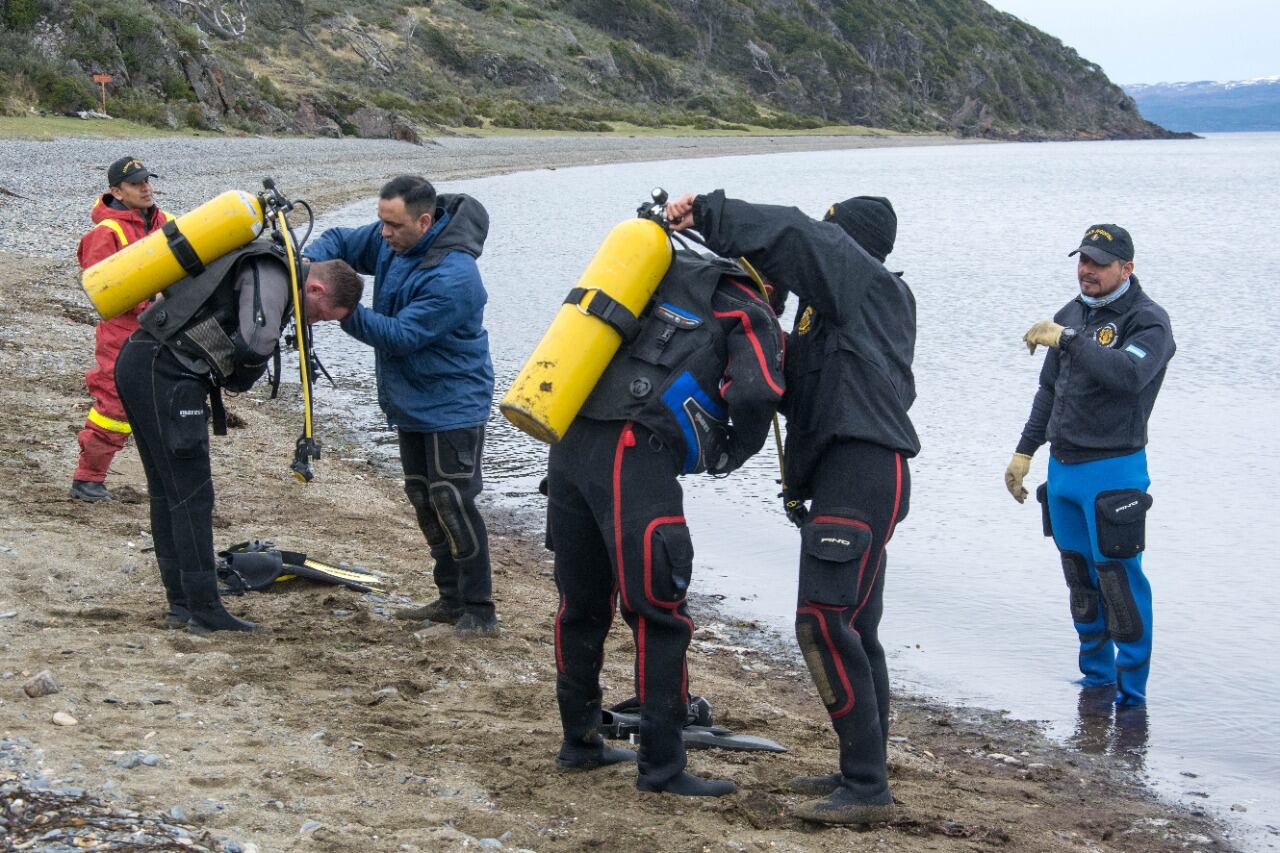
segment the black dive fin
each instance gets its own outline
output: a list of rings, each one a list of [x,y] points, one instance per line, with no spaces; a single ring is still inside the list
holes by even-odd
[[[379,576],[361,570],[330,565],[296,552],[283,552],[284,565],[280,580],[292,577],[302,577],[314,580],[342,585],[359,592],[374,592],[381,593],[386,591],[383,579]]]
[[[220,552],[216,567],[218,578],[231,593],[242,594],[248,591],[266,589],[280,578],[283,565],[280,552],[276,551],[256,551],[234,550],[240,546],[235,546],[231,550]]]
[[[697,748],[718,748],[739,751],[763,751],[779,753],[787,753],[788,749],[772,740],[752,735],[736,734],[720,726],[707,727],[699,726],[686,726],[682,731],[682,738],[687,746]]]
[[[682,730],[682,738],[686,745],[692,748],[716,748],[740,751],[762,751],[783,753],[788,752],[787,748],[771,740],[751,735],[739,735],[722,726],[686,725]],[[640,714],[606,710],[602,712],[601,735],[611,739],[629,739],[640,732]]]

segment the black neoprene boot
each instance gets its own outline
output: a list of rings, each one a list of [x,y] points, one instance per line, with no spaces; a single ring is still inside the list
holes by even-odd
[[[847,825],[864,825],[887,822],[895,816],[894,801],[890,795],[885,794],[872,801],[860,799],[850,788],[840,787],[836,791],[821,799],[806,802],[799,805],[792,811],[795,816],[812,822]]]
[[[642,713],[640,733],[639,774],[635,787],[642,792],[665,793],[682,796],[723,796],[736,792],[737,786],[733,781],[704,779],[685,771],[685,754],[682,732],[689,708],[685,704],[675,708],[645,709]]]
[[[455,599],[447,599],[443,596],[421,607],[399,609],[394,614],[394,618],[403,620],[416,621],[430,621],[434,623],[455,624],[464,613],[462,603]]]
[[[665,793],[681,796],[714,797],[726,796],[737,791],[736,783],[729,780],[704,779],[682,770],[681,773],[665,782],[661,788],[653,787],[642,778],[637,780],[636,788],[642,792]]]
[[[597,734],[584,740],[572,741],[567,739],[563,742],[556,759],[557,765],[563,768],[587,770],[629,761],[637,761],[637,756],[634,750],[616,748],[606,744],[603,737]]]
[[[839,772],[819,776],[806,776],[796,777],[789,781],[787,788],[795,793],[821,797],[832,793],[841,787],[841,776]]]
[[[160,574],[165,591],[168,607],[163,619],[164,627],[172,629],[186,628],[191,617],[183,587],[179,561],[175,558],[157,557]]]
[[[189,631],[198,634],[205,634],[215,631],[257,631],[264,630],[254,623],[239,619],[228,612],[221,602],[217,586],[216,573],[211,571],[205,572],[183,572],[181,578],[190,614]]]

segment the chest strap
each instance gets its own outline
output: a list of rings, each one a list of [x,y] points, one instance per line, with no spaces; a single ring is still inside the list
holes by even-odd
[[[593,293],[592,297],[585,309],[587,313],[600,319],[619,332],[625,342],[631,342],[639,333],[641,325],[637,317],[624,305],[601,290],[591,288],[573,287],[564,300],[564,304],[578,305],[586,294]]]

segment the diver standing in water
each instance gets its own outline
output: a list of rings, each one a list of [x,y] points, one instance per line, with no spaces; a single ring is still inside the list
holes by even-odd
[[[144,301],[114,318],[100,320],[95,327],[95,367],[86,373],[86,385],[94,401],[78,437],[80,452],[70,492],[72,498],[88,502],[109,501],[113,499],[104,482],[115,454],[123,448],[131,431],[115,383],[115,364],[122,346],[138,328],[138,315],[151,303]],[[91,213],[95,226],[80,239],[76,258],[85,270],[163,226],[172,217],[156,205],[151,179],[155,177],[137,158],[123,157],[112,163],[107,172],[108,190],[95,201]]]
[[[556,691],[564,738],[556,763],[563,767],[584,769],[635,759],[637,754],[605,745],[600,734],[602,693],[598,680],[616,600],[636,642],[636,693],[640,706],[638,790],[688,796],[722,796],[737,790],[732,781],[704,779],[687,772],[683,734],[689,703],[685,654],[694,629],[685,604],[694,558],[678,477],[689,473],[728,474],[761,448],[783,391],[781,330],[769,305],[737,265],[678,250],[641,318],[629,315],[620,330],[624,341],[561,440],[551,446],[548,470],[548,539],[555,556],[555,578],[560,597],[555,626]]]
[[[265,237],[212,261],[202,272],[177,282],[138,318],[141,329],[124,344],[116,363],[116,384],[135,437],[147,480],[155,552],[168,604],[167,627],[187,627],[197,633],[222,630],[247,631],[257,627],[230,614],[221,603],[217,584],[212,523],[214,497],[209,452],[210,401],[216,434],[226,433],[220,391],[246,392],[262,375],[292,310],[290,270],[282,252]],[[359,301],[363,280],[344,262],[313,264],[301,273],[306,322],[343,319]]]
[[[1079,640],[1079,663],[1084,687],[1114,690],[1114,701],[1121,706],[1144,706],[1152,645],[1152,591],[1142,568],[1146,514],[1151,505],[1145,448],[1148,438],[1147,425],[1170,360],[1176,351],[1168,313],[1143,291],[1133,271],[1134,246],[1129,232],[1113,223],[1089,227],[1076,251],[1079,294],[1049,319],[1034,324],[1022,338],[1031,352],[1044,345],[1046,353],[1030,415],[1004,477],[1007,489],[1020,504],[1029,495],[1023,484],[1034,451],[1047,441],[1051,445],[1047,480],[1036,493],[1043,506],[1044,530],[1058,547],[1070,598],[1070,609]]]
[[[310,259],[344,259],[360,273],[375,275],[372,307],[359,306],[342,324],[344,331],[375,349],[379,403],[391,426],[397,429],[406,493],[431,552],[439,598],[423,607],[400,611],[396,617],[454,624],[460,634],[493,634],[499,629],[492,599],[490,558],[486,526],[475,504],[482,487],[482,454],[494,383],[483,313],[487,295],[476,263],[488,233],[488,215],[481,203],[466,195],[440,195],[426,178],[404,175],[383,185],[378,203],[378,221],[359,228],[333,228],[323,233],[305,252]]]
[[[888,199],[862,196],[832,205],[823,221],[816,221],[797,209],[730,199],[720,190],[707,195],[685,195],[668,204],[667,215],[676,231],[695,227],[717,254],[745,257],[781,292],[794,292],[800,300],[796,323],[788,339],[787,396],[781,408],[787,419],[783,498],[787,515],[802,531],[796,630],[800,647],[839,739],[840,772],[792,780],[794,791],[823,796],[794,810],[800,818],[824,823],[865,824],[889,819],[892,815],[886,763],[889,722],[889,684],[884,652],[878,638],[886,570],[886,545],[908,510],[910,494],[908,459],[919,452],[919,442],[907,412],[915,397],[912,363],[916,330],[914,297],[905,282],[883,265],[896,239],[897,217]]]

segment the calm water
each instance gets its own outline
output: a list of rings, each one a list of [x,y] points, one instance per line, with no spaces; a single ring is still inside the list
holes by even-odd
[[[492,214],[491,234],[481,265],[490,294],[487,321],[501,396],[604,235],[657,185],[675,193],[723,188],[738,198],[797,205],[816,216],[831,202],[857,193],[890,196],[900,216],[899,240],[890,267],[904,270],[918,300],[917,403],[911,411],[925,447],[913,464],[912,510],[890,549],[883,633],[897,684],[947,700],[1006,709],[1014,716],[1045,721],[1054,734],[1082,748],[1121,751],[1167,795],[1229,817],[1252,849],[1280,848],[1280,667],[1268,646],[1280,640],[1275,482],[1280,481],[1280,442],[1276,439],[1280,260],[1275,188],[1280,185],[1280,134],[1232,134],[1197,141],[968,146],[777,155],[541,171],[449,184],[442,190],[475,194]],[[1154,504],[1145,563],[1157,597],[1148,731],[1113,730],[1078,715],[1074,640],[1057,553],[1040,535],[1038,506],[1014,504],[1003,488],[1002,473],[1029,409],[1041,358],[1028,356],[1019,336],[1033,321],[1048,317],[1074,294],[1074,261],[1066,256],[1089,223],[1117,221],[1132,231],[1142,286],[1170,312],[1179,348],[1153,415],[1149,458]],[[771,439],[764,452],[728,481],[686,480],[687,509],[699,556],[695,582],[704,592],[723,594],[737,612],[790,631],[798,534],[785,520],[775,498],[776,461]],[[324,407],[366,426],[379,456],[395,459],[372,394],[372,356],[330,324],[317,339],[343,391],[323,391]],[[485,473],[491,498],[542,513],[535,489],[545,462],[545,448],[507,425],[494,409]],[[328,216],[320,226],[370,222],[375,204],[368,200]],[[1046,452],[1032,465],[1032,487],[1044,478]]]

